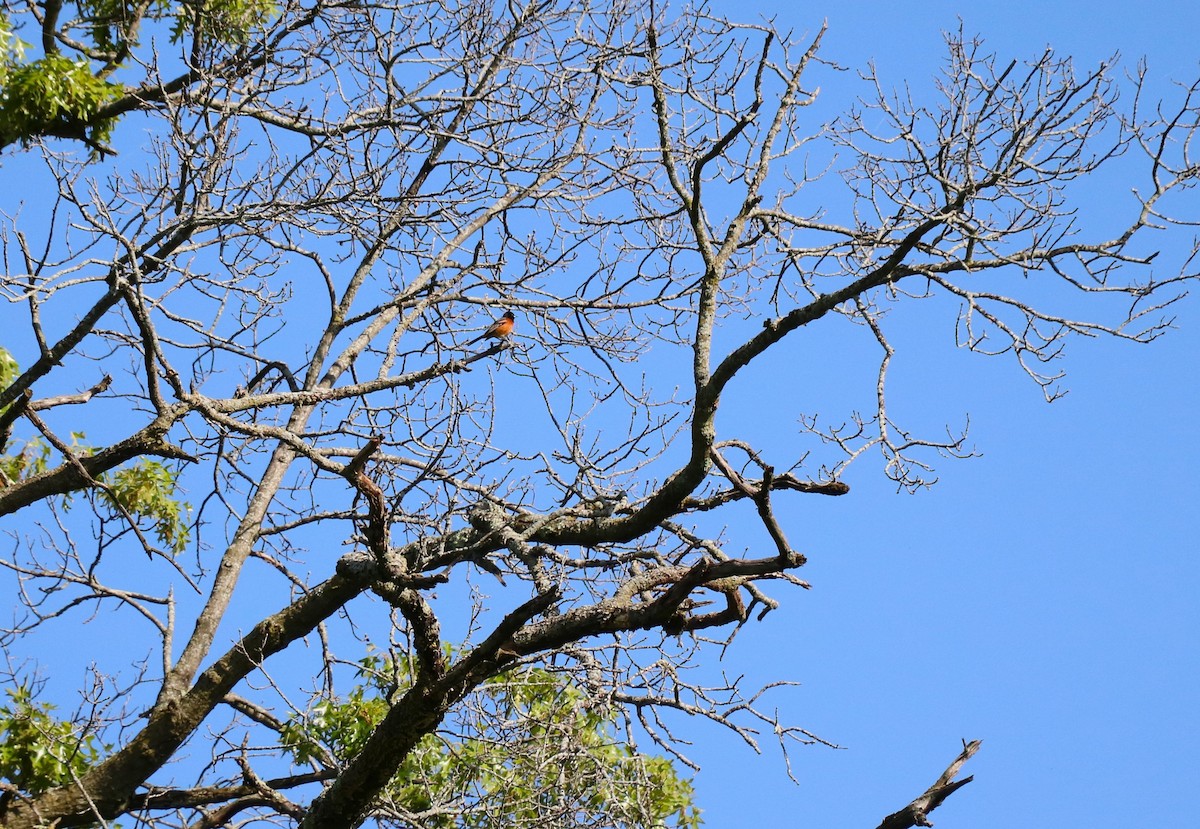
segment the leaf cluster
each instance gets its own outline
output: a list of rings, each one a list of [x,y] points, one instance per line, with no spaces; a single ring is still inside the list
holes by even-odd
[[[96,477],[100,499],[114,516],[125,514],[131,517],[148,519],[159,542],[176,554],[184,551],[190,538],[191,505],[178,497],[178,472],[160,461],[141,457],[133,464]],[[39,437],[34,437],[9,451],[7,446],[0,445],[0,488],[30,479],[47,471],[54,457],[52,444]],[[19,365],[8,350],[0,346],[0,387],[10,385],[20,372]],[[69,451],[78,458],[92,455],[95,449],[83,442],[86,436],[81,432],[72,432]],[[72,493],[66,493],[61,500],[64,508],[70,508]]]
[[[21,444],[19,450],[0,455],[0,484],[6,485],[28,479],[43,472],[48,468],[51,455],[51,446],[43,440],[35,438]]]
[[[144,22],[163,20],[169,24],[171,42],[180,43],[193,34],[196,48],[203,44],[245,45],[253,33],[262,29],[280,10],[271,0],[217,0],[201,3],[186,2],[176,6],[162,0],[136,4],[125,0],[80,0],[75,4],[92,42],[87,45],[71,42],[81,52],[72,57],[60,51],[54,40],[47,40],[47,54],[31,62],[23,60],[28,45],[14,34],[12,22],[0,12],[0,147],[16,143],[26,146],[41,137],[54,136],[81,140],[97,151],[105,151],[118,116],[104,113],[105,107],[133,93],[124,86],[107,78],[118,68],[127,64],[138,42],[138,33]]]
[[[19,791],[34,794],[62,785],[69,784],[98,762],[107,748],[101,746],[94,734],[83,733],[76,724],[58,720],[51,715],[54,705],[35,701],[33,692],[28,683],[5,689],[10,702],[0,708],[0,775]]]
[[[109,488],[101,490],[101,497],[111,505],[126,510],[132,515],[150,519],[158,541],[177,554],[183,551],[190,537],[190,528],[187,520],[191,511],[190,505],[176,498],[177,484],[177,472],[157,460],[143,459],[133,465],[116,471],[104,481]]]
[[[473,721],[463,735],[427,734],[406,759],[380,798],[388,811],[424,816],[419,825],[439,829],[495,827],[501,825],[535,825],[549,814],[559,814],[568,826],[578,819],[595,820],[599,815],[612,827],[697,827],[701,824],[690,781],[681,778],[668,758],[641,754],[617,734],[613,710],[589,704],[586,693],[568,679],[544,669],[525,669],[504,674],[486,682],[476,694]],[[327,757],[341,765],[360,751],[390,707],[389,701],[409,688],[412,672],[403,664],[372,655],[359,661],[359,683],[345,698],[319,698],[304,716],[292,717],[283,728],[284,747],[299,764]]]
[[[96,117],[102,107],[121,96],[124,87],[93,75],[89,62],[81,58],[73,59],[61,54],[52,54],[27,64],[8,66],[4,72],[5,80],[0,93],[0,143],[6,145],[17,142],[27,144],[36,137],[46,135],[60,135],[83,138],[87,129],[90,142],[101,143],[107,141],[115,123],[113,119]]]
[[[177,472],[159,461],[142,458],[132,465],[96,478],[103,487],[98,490],[101,501],[108,506],[114,515],[126,511],[131,517],[148,519],[158,541],[177,555],[185,549],[191,536],[189,521],[191,505],[177,497]],[[52,447],[44,440],[34,438],[21,444],[16,451],[0,455],[0,484],[8,484],[28,479],[47,471],[53,456]],[[81,433],[72,433],[72,448],[80,455],[88,454],[93,450],[78,443],[85,436]],[[71,497],[69,493],[61,498],[65,507],[70,507]]]
[[[245,45],[254,32],[261,30],[270,20],[279,14],[279,7],[270,0],[215,0],[215,2],[185,3],[180,6],[172,28],[172,41],[179,42],[191,31],[201,38],[231,45]]]

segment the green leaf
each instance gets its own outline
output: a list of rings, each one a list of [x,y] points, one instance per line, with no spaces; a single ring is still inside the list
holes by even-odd
[[[7,63],[0,92],[0,146],[17,142],[28,143],[39,136],[56,135],[84,138],[88,129],[93,142],[107,141],[113,125],[113,119],[97,118],[97,113],[103,105],[119,97],[124,88],[94,76],[88,62],[83,59],[72,59],[60,54],[51,54],[29,64]]]
[[[690,781],[680,778],[669,759],[641,754],[617,738],[615,714],[592,705],[584,691],[563,676],[534,668],[489,679],[470,706],[478,714],[476,733],[457,740],[443,734],[427,735],[407,757],[382,797],[403,810],[420,813],[446,803],[459,804],[458,815],[425,818],[422,827],[485,829],[513,825],[538,825],[553,816],[576,815],[612,827],[698,827],[701,823]],[[371,654],[358,663],[361,680],[344,699],[315,698],[306,716],[293,718],[283,727],[284,746],[299,764],[327,752],[338,763],[348,762],[359,751],[389,709],[386,701],[411,683],[411,670]]]
[[[0,707],[0,776],[23,793],[34,794],[69,783],[100,761],[103,753],[95,735],[85,732],[76,724],[55,719],[50,713],[55,707],[48,703],[37,703],[29,686],[21,684],[14,688],[5,689],[10,703]]]
[[[143,459],[104,478],[113,493],[102,491],[102,498],[114,506],[118,505],[134,516],[150,519],[159,542],[165,545],[174,553],[182,552],[190,537],[190,528],[187,520],[191,512],[191,506],[176,497],[177,483],[176,473],[161,462]]]
[[[270,0],[211,0],[206,3],[197,5],[185,4],[179,7],[176,23],[172,30],[172,41],[177,42],[189,33],[195,33],[204,38],[227,44],[238,45],[245,44],[254,32],[261,29],[279,13],[279,7]]]

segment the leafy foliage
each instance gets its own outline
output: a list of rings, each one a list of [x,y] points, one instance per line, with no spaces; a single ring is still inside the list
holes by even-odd
[[[19,364],[9,351],[0,345],[0,386],[7,387],[11,385],[16,379],[20,372]],[[0,408],[0,412],[5,411],[9,408],[7,406]]]
[[[181,7],[172,32],[173,39],[178,41],[191,31],[203,37],[222,43],[238,45],[246,43],[252,33],[262,27],[279,12],[278,6],[269,0],[216,0],[207,3],[185,4]]]
[[[64,135],[83,138],[85,129],[90,128],[90,141],[102,143],[108,139],[114,123],[112,118],[96,118],[102,106],[120,97],[122,86],[94,76],[87,60],[70,58],[60,54],[51,54],[26,65],[10,65],[5,72],[4,85],[0,92],[0,143],[5,145],[19,141],[25,143],[40,135]]]
[[[33,693],[28,685],[23,684],[5,690],[10,702],[0,708],[0,777],[8,781],[20,791],[33,794],[61,785],[67,784],[96,764],[102,757],[103,751],[94,734],[82,733],[77,725],[55,719],[50,712],[55,709],[52,704],[35,702]]]
[[[143,459],[132,466],[117,470],[107,482],[113,492],[102,491],[102,497],[112,505],[122,507],[134,516],[150,518],[158,540],[177,554],[185,548],[190,536],[187,520],[191,510],[190,506],[175,497],[177,485],[175,472],[159,461]]]
[[[541,668],[504,674],[484,684],[476,696],[472,713],[475,733],[456,739],[443,734],[428,734],[406,759],[382,798],[397,812],[421,817],[412,824],[435,829],[510,827],[539,825],[554,814],[557,826],[600,825],[615,827],[698,827],[701,822],[690,782],[679,777],[669,759],[642,755],[616,735],[616,721],[611,711],[587,703],[587,695],[569,680]],[[343,700],[319,698],[304,717],[292,718],[284,728],[284,744],[298,763],[328,757],[340,764],[357,754],[389,708],[388,700],[405,691],[410,683],[410,672],[401,664],[368,655],[359,664],[358,676],[364,680]]]
[[[89,32],[95,45],[102,50],[111,50],[122,49],[133,44],[132,38],[131,25],[137,18],[129,4],[121,0],[80,0],[77,5],[82,18],[88,21],[90,27]],[[146,16],[155,16],[168,8],[167,0],[154,0],[145,12]]]
[[[185,548],[190,538],[190,528],[187,520],[191,512],[191,505],[177,498],[177,473],[158,460],[141,459],[133,465],[97,479],[110,488],[99,490],[101,500],[109,506],[115,515],[123,509],[133,517],[149,519],[158,541],[177,554]],[[46,471],[52,458],[52,447],[42,439],[35,438],[21,444],[18,451],[0,455],[0,486],[22,481]],[[92,449],[79,445],[83,433],[72,433],[72,443],[78,454],[86,456]],[[70,494],[63,496],[66,503],[70,502]]]
[[[99,490],[101,500],[116,513],[124,511],[134,518],[145,518],[150,520],[158,541],[177,554],[185,548],[190,537],[190,528],[187,520],[191,512],[191,505],[177,498],[177,473],[160,461],[143,458],[132,465],[98,477],[98,481],[106,487]],[[51,445],[38,436],[20,444],[16,451],[6,452],[7,447],[0,446],[0,487],[26,480],[49,469],[53,454]],[[10,385],[20,372],[19,365],[8,350],[0,346],[0,387]],[[70,448],[78,456],[89,456],[94,450],[82,442],[86,436],[81,432],[72,432]],[[63,502],[69,505],[71,497],[70,493],[63,496]]]
[[[26,44],[13,33],[11,21],[4,14],[0,13],[0,87],[6,84],[9,73],[12,67],[20,62],[23,58]]]
[[[73,57],[55,51],[29,63],[23,60],[27,45],[14,35],[10,20],[0,13],[0,147],[19,142],[24,145],[42,136],[57,136],[83,140],[95,149],[103,147],[109,140],[117,118],[100,116],[103,107],[126,94],[123,85],[106,80],[109,74],[125,62],[144,22],[168,19],[172,41],[177,43],[192,33],[198,42],[242,46],[280,11],[272,0],[213,0],[209,2],[174,5],[164,0],[152,0],[148,3],[132,3],[125,0],[78,0],[79,18],[87,22],[93,50]],[[94,68],[90,58],[107,57],[108,64]]]
[[[36,438],[22,444],[19,451],[0,455],[0,485],[6,485],[32,477],[47,470],[52,448],[45,442]]]

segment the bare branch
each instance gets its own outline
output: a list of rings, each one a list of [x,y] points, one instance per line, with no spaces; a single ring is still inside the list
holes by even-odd
[[[921,795],[904,808],[885,817],[877,829],[905,829],[916,826],[924,827],[934,825],[927,818],[928,814],[942,804],[949,795],[973,780],[973,776],[968,776],[960,780],[954,780],[962,766],[981,748],[981,740],[968,741],[964,741],[963,750],[931,786]]]

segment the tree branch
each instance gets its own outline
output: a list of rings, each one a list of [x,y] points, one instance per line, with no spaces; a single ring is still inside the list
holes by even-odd
[[[922,794],[902,809],[884,818],[876,829],[908,829],[915,826],[926,827],[934,825],[927,818],[928,814],[941,805],[950,794],[973,780],[973,775],[954,782],[955,777],[961,768],[981,747],[981,740],[964,741],[963,750],[931,786]]]

